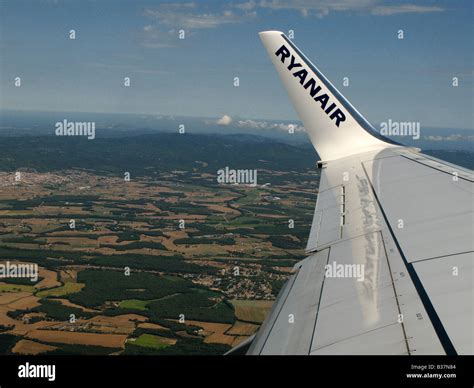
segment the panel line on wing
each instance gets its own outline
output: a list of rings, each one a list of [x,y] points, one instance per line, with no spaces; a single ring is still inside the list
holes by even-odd
[[[317,319],[318,321],[319,312],[321,304],[321,300],[324,288],[324,284],[326,279],[326,276],[324,276],[321,287],[319,296],[318,305],[316,313],[314,325],[310,342],[309,343],[309,349],[308,354],[310,354],[312,350],[311,347],[313,343],[315,333],[316,329]],[[326,265],[328,264],[331,252],[331,248],[330,246],[326,249],[328,249],[328,254],[326,262],[325,266]]]
[[[288,289],[287,293],[274,319],[263,344],[259,352],[260,355],[263,350],[264,350],[266,343],[272,332],[273,328],[278,320],[279,317],[284,307],[293,287],[300,272],[299,269],[302,267],[300,266],[298,270],[292,277],[290,280],[291,281],[291,285]]]
[[[420,259],[416,260],[410,262],[413,263],[414,263],[426,261],[439,259],[448,257],[466,254],[470,253],[474,253],[473,249],[469,251],[459,252],[456,253],[443,255],[439,256],[431,257],[423,259]]]
[[[400,315],[403,315],[401,311],[400,301],[399,301],[393,276],[392,269],[390,263],[389,257],[386,246],[382,231],[380,234],[383,244],[385,255],[386,258],[392,284],[398,311]],[[408,354],[410,355],[411,354],[408,341],[408,337],[406,332],[404,320],[402,320],[401,325],[402,325],[402,329],[405,339]]]
[[[389,327],[394,326],[400,324],[396,322],[394,322],[383,326],[377,327],[376,328],[347,337],[334,342],[323,345],[317,348],[311,349],[311,352],[315,352],[333,345],[339,343],[355,338],[364,336],[364,335],[388,328]]]
[[[443,325],[426,291],[421,281],[412,264],[409,263],[397,239],[386,214],[368,174],[364,164],[361,163],[362,167],[383,217],[402,259],[421,300],[434,328],[443,347],[447,355],[457,355],[456,350]]]
[[[401,154],[400,153],[400,157],[404,158],[432,169],[442,172],[451,176],[453,176],[453,173],[434,166],[432,166],[419,160],[420,159],[411,158],[405,155]],[[474,180],[470,179],[465,176],[457,174],[457,178],[460,179],[473,183],[474,183]],[[431,159],[429,160],[436,161],[432,159]]]
[[[372,231],[364,232],[360,234],[351,236],[343,239],[337,239],[333,241],[329,242],[317,247],[317,248],[313,250],[307,251],[307,253],[316,252],[318,252],[329,248],[333,245],[337,243],[341,243],[349,241],[376,232],[380,232],[380,230],[374,230]]]

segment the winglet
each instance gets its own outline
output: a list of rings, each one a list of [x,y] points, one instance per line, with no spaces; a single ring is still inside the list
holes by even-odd
[[[292,103],[302,121],[319,156],[324,160],[332,160],[368,150],[397,146],[398,144],[380,135],[373,127],[342,95],[327,79],[281,31],[266,31],[258,33],[288,93]]]

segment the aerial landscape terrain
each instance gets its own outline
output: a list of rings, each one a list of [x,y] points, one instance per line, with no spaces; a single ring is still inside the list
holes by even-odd
[[[302,258],[316,199],[318,172],[313,166],[316,160],[313,150],[251,137],[155,134],[115,139],[98,139],[92,142],[82,139],[59,139],[49,136],[2,139],[0,183],[0,260],[15,263],[36,263],[39,267],[39,279],[4,278],[0,283],[0,351],[4,354],[222,354],[254,333],[262,322],[295,263]],[[215,171],[226,166],[258,169],[257,185],[218,184]]]
[[[318,157],[308,142],[289,142],[247,134],[178,133],[116,130],[100,131],[96,139],[52,136],[40,127],[27,132],[23,122],[18,128],[4,124],[0,144],[0,263],[36,264],[39,271],[37,279],[5,277],[0,279],[0,354],[223,354],[255,333],[269,312],[278,293],[296,263],[303,259],[317,196],[320,170],[315,167]],[[453,149],[425,150],[428,154],[472,168],[472,153],[453,144]],[[218,181],[219,170],[226,169],[257,170],[257,181],[251,184]]]

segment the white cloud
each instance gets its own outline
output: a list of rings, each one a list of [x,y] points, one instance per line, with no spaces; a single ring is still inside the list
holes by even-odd
[[[403,4],[405,5],[383,6],[377,6],[371,10],[372,15],[387,16],[405,13],[424,13],[441,12],[445,10],[441,7],[435,6],[422,6],[410,4]]]
[[[144,9],[143,13],[151,22],[143,27],[142,38],[142,46],[152,48],[172,47],[177,45],[178,31],[183,29],[188,37],[194,34],[194,31],[202,29],[212,29],[224,25],[240,23],[251,19],[256,16],[256,11],[250,12],[241,10],[229,9],[225,9],[215,10],[216,7],[210,8],[205,5],[198,6],[194,3],[167,3],[161,4],[156,7],[148,7]]]
[[[248,11],[253,10],[258,8],[284,11],[289,10],[300,12],[303,17],[314,15],[318,17],[322,17],[334,12],[347,12],[351,11],[368,13],[378,16],[385,16],[404,13],[422,13],[439,12],[445,10],[437,6],[422,6],[411,4],[390,5],[385,5],[382,0],[292,0],[288,1],[270,0],[262,0],[258,1],[252,0],[234,5],[236,8]]]
[[[296,132],[305,131],[304,127],[296,124],[288,123],[290,124],[284,123],[275,123],[264,121],[258,121],[247,119],[249,120],[239,120],[236,124],[236,126],[242,128],[265,129],[274,129],[281,130],[287,132],[292,128]]]
[[[145,8],[145,15],[150,18],[156,20],[159,24],[164,25],[173,26],[174,28],[191,30],[200,29],[206,29],[215,28],[221,25],[239,23],[248,19],[253,15],[249,13],[236,13],[231,10],[224,10],[220,12],[197,12],[194,7],[183,8],[177,7],[170,7],[169,4],[164,4],[156,8]]]
[[[256,1],[252,0],[250,0],[250,1],[242,3],[236,4],[235,7],[242,10],[246,11],[250,11],[255,9],[257,6],[257,5]]]
[[[177,45],[178,35],[177,31],[183,29],[186,33],[186,37],[193,35],[196,31],[204,29],[213,29],[223,26],[246,22],[255,19],[259,9],[265,9],[277,12],[285,12],[294,11],[299,13],[304,17],[323,17],[335,12],[349,12],[379,16],[385,16],[414,13],[420,14],[438,12],[445,10],[439,6],[406,4],[393,4],[386,0],[289,0],[285,1],[275,0],[248,0],[231,5],[227,4],[210,6],[205,3],[164,3],[156,6],[144,8],[143,15],[150,20],[143,28],[141,32],[141,43],[143,47],[154,48],[173,47]]]
[[[314,14],[319,17],[325,16],[332,12],[339,12],[355,10],[360,10],[371,6],[374,2],[374,0],[296,0],[283,2],[281,1],[273,1],[263,0],[258,4],[262,8],[266,8],[276,10],[293,10],[298,11],[305,17],[311,14]]]
[[[174,47],[176,43],[177,35],[177,31],[173,29],[166,31],[164,31],[150,24],[144,26],[140,36],[141,40],[141,44],[143,47],[155,49],[158,48],[165,48]]]
[[[474,141],[474,136],[456,134],[452,134],[447,136],[431,135],[423,137],[425,140],[436,141]]]
[[[229,115],[225,115],[221,117],[221,118],[217,120],[217,124],[226,126],[230,124],[233,120],[232,119]]]

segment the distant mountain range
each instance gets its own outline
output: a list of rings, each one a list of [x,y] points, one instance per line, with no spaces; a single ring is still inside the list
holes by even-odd
[[[135,160],[139,154],[142,165],[160,160],[161,167],[177,167],[182,163],[213,157],[217,165],[230,157],[242,164],[252,162],[255,169],[255,160],[269,160],[283,168],[302,167],[311,167],[318,158],[313,149],[300,123],[283,122],[263,120],[232,120],[224,125],[217,124],[218,119],[151,115],[61,112],[0,111],[0,150],[0,169],[10,169],[25,167],[47,169],[76,165],[95,167],[102,165],[119,166],[122,159]],[[409,137],[392,137],[397,141],[406,145],[421,148],[423,152],[472,169],[474,165],[474,130],[427,128],[421,127],[421,138],[416,141]],[[75,137],[59,138],[54,135],[55,123],[65,119],[72,121],[94,121],[96,126],[96,140]],[[186,133],[179,136],[178,131],[182,124]],[[293,135],[287,132],[290,125],[295,129]]]

